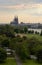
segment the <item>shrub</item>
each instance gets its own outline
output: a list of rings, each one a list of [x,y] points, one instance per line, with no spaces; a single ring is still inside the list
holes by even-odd
[[[39,32],[35,31],[35,34],[39,34]]]
[[[16,52],[20,57],[22,60],[25,60],[30,57],[29,56],[28,44],[26,41],[21,42],[23,43],[17,43]]]
[[[9,41],[10,40],[6,39],[2,41],[2,47],[9,47]]]
[[[27,40],[27,37],[25,36],[22,37],[24,38],[22,39]]]
[[[40,34],[42,37],[42,31],[41,29],[41,34]]]
[[[0,63],[5,61],[7,56],[6,51],[4,49],[0,48]]]
[[[42,63],[42,50],[39,50],[37,53],[37,61],[41,63]]]
[[[31,55],[35,55],[36,52],[38,48],[39,42],[39,41],[36,37],[32,37],[28,42],[29,44],[28,48],[29,46],[29,50]],[[36,50],[36,48],[37,48],[37,49]]]
[[[32,30],[28,30],[28,33],[33,34],[35,32]]]

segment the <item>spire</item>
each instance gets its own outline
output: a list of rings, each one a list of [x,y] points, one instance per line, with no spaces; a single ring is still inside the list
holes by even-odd
[[[18,16],[15,16],[12,22],[10,23],[13,24],[18,24]]]

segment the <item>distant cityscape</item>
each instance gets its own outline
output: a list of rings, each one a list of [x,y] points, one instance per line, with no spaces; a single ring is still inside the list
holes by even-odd
[[[18,16],[15,16],[14,20],[13,18],[13,22],[12,20],[10,24],[14,26],[14,25],[17,26],[15,25],[22,26],[28,26],[28,28],[35,28],[42,29],[42,24],[40,23],[22,23],[24,22],[19,23]]]

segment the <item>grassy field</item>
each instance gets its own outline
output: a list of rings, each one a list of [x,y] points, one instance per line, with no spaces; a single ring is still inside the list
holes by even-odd
[[[6,62],[1,64],[0,65],[17,65],[15,59],[13,58],[7,58]]]
[[[21,37],[26,36],[29,38],[35,37],[41,41],[42,41],[42,36],[41,36],[38,34],[19,34]]]
[[[0,65],[17,65],[15,59],[11,58],[7,58],[6,62],[1,64]],[[42,65],[42,64],[40,64],[36,62],[33,60],[28,60],[24,63],[22,64],[25,65]]]
[[[35,37],[41,41],[42,41],[42,36],[41,36],[38,34],[19,34],[21,37],[26,36],[29,38]]]
[[[26,34],[28,38],[36,37],[38,39],[42,41],[42,36],[41,36],[37,34]]]
[[[28,60],[24,63],[22,64],[25,65],[42,65],[42,64],[40,64],[33,60]]]

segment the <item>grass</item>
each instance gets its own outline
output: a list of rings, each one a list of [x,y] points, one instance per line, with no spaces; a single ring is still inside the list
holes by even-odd
[[[42,41],[42,36],[41,36],[38,34],[18,34],[21,36],[27,36],[29,38],[35,37],[41,41]]]
[[[17,65],[15,59],[13,58],[7,58],[6,62],[5,63],[1,63],[0,65]]]
[[[22,64],[25,65],[42,65],[42,64],[40,64],[33,60],[28,60],[24,63]]]
[[[28,34],[18,34],[21,36],[27,36],[29,38],[35,37],[41,41],[42,41],[42,36],[41,36],[38,34],[30,34],[26,33]]]
[[[19,34],[21,37],[26,36],[29,38],[35,37],[41,41],[42,41],[42,36],[41,36],[38,34],[30,34],[26,33],[28,34]]]
[[[37,34],[26,34],[28,38],[30,38],[35,37],[41,41],[42,41],[42,36],[41,36]]]

